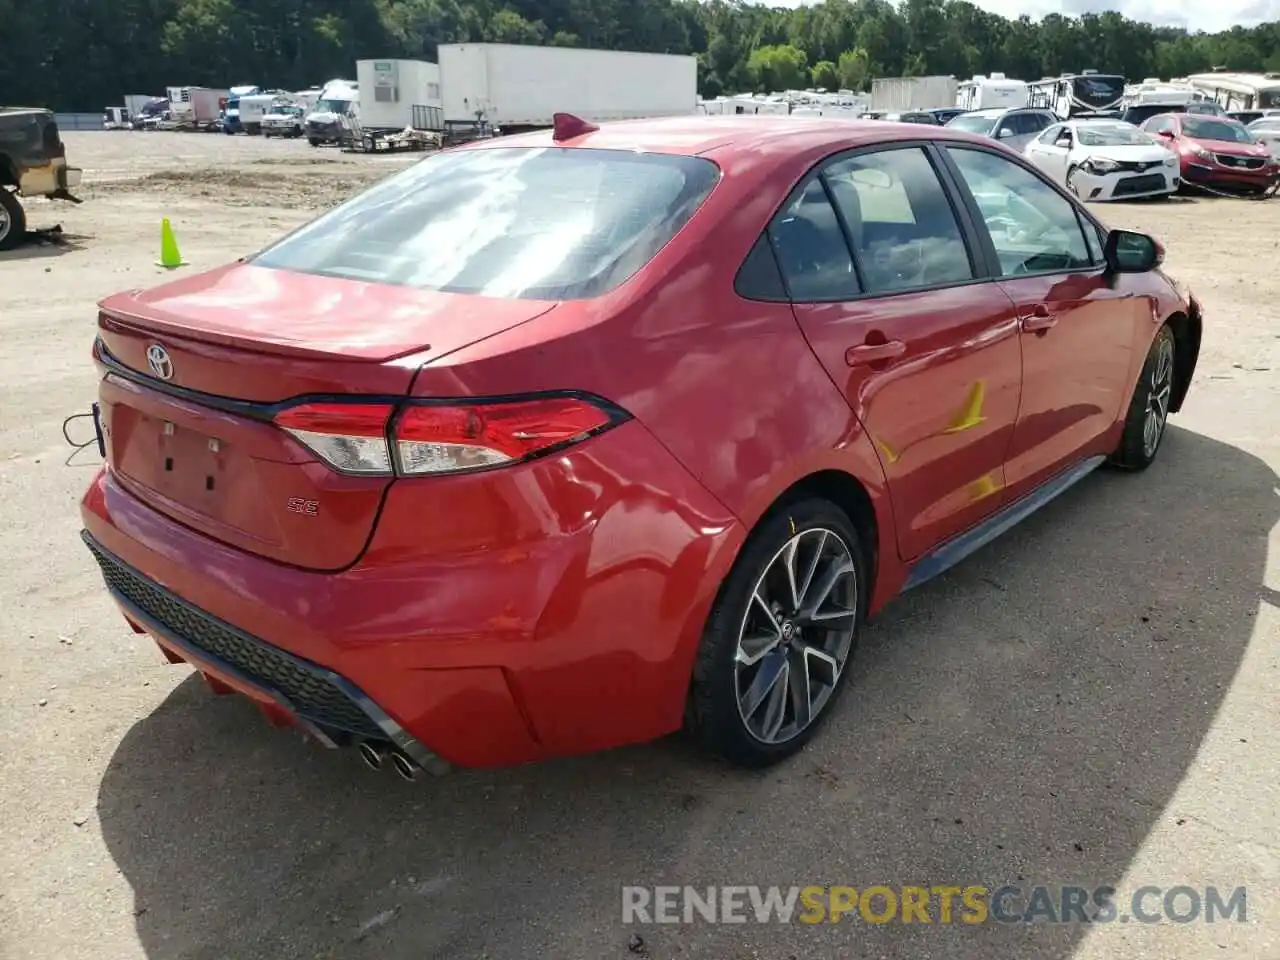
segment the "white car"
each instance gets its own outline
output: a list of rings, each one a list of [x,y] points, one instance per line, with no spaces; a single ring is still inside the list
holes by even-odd
[[[1247,129],[1257,141],[1267,146],[1272,157],[1280,161],[1280,111],[1275,111],[1277,116],[1266,116],[1248,124]]]
[[[1053,125],[1027,144],[1023,154],[1034,164],[1086,201],[1102,201],[1171,195],[1180,187],[1180,165],[1178,155],[1155,138],[1131,124],[1116,120],[1076,120]]]

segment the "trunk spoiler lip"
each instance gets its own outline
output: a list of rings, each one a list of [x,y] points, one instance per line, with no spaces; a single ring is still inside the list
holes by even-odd
[[[631,419],[631,415],[615,403],[590,391],[567,389],[503,395],[435,397],[418,397],[407,394],[353,394],[335,393],[303,394],[273,402],[242,400],[180,386],[160,380],[127,366],[112,355],[101,338],[96,337],[93,349],[94,358],[106,371],[106,377],[114,376],[151,390],[219,411],[270,424],[281,411],[305,404],[331,403],[353,405],[391,405],[397,409],[389,423],[393,421],[401,408],[410,406],[451,405],[463,404],[471,406],[516,402],[533,399],[558,397],[579,399],[590,402],[610,414],[611,421],[616,423]]]

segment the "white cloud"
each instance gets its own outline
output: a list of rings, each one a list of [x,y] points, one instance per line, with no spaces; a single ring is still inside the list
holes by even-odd
[[[1071,17],[1086,12],[1100,13],[1106,10],[1116,10],[1130,19],[1214,33],[1239,25],[1249,27],[1264,22],[1280,20],[1280,0],[1221,0],[1212,4],[1197,0],[1125,0],[1119,3],[1115,0],[1066,0],[1062,4],[1042,0],[970,0],[978,7],[1012,19],[1024,13],[1036,19],[1054,11]],[[789,7],[802,6],[806,0],[766,0],[771,3]]]

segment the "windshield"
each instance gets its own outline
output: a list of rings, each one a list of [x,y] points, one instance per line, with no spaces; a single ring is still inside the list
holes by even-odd
[[[1125,79],[1119,76],[1090,75],[1074,78],[1074,94],[1077,99],[1092,106],[1100,108],[1111,105],[1124,95]]]
[[[993,130],[997,117],[968,114],[961,114],[948,121],[946,126],[968,132],[988,134]]]
[[[315,112],[327,112],[337,114],[344,114],[348,111],[351,101],[338,99],[321,99],[316,103]]]
[[[1077,131],[1079,142],[1084,145],[1089,146],[1151,145],[1155,140],[1135,126],[1117,124],[1107,126],[1078,126]]]
[[[1188,115],[1183,122],[1183,135],[1191,138],[1244,143],[1253,143],[1254,139],[1244,126],[1236,122],[1228,120]]]
[[[447,152],[428,158],[327,213],[253,259],[258,266],[489,297],[553,300],[586,298],[606,292],[632,276],[676,234],[699,207],[719,178],[719,167],[702,158],[606,150],[551,148],[495,148]]]

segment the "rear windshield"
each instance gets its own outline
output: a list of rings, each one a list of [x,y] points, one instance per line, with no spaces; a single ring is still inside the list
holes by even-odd
[[[553,300],[590,298],[608,291],[632,276],[685,225],[719,179],[719,167],[703,158],[577,148],[494,148],[446,152],[430,157],[335,208],[254,258],[258,265],[324,275],[490,297]]]

